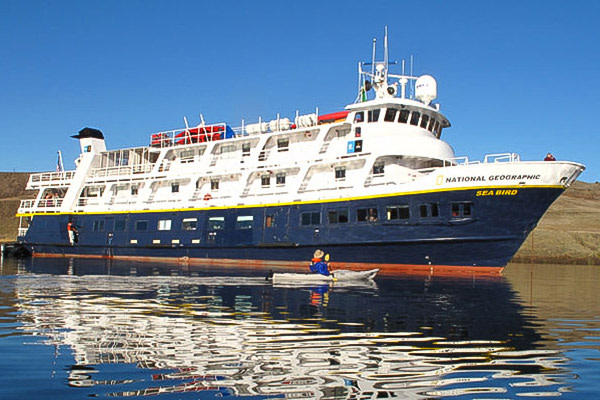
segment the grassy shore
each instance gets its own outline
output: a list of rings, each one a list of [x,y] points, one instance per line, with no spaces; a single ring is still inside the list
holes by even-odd
[[[567,264],[593,264],[600,265],[600,183],[593,183],[575,182],[549,209],[529,236],[513,259],[514,262],[525,262]]]
[[[29,173],[14,173],[0,172],[0,242],[7,242],[16,240],[19,223],[19,219],[15,217],[17,211],[21,200],[33,197],[34,193],[25,191],[25,187],[29,177]]]
[[[600,265],[600,183],[575,182],[549,209],[539,223],[537,227],[529,236],[513,259],[516,262],[526,262],[564,264],[595,264]],[[20,200],[33,197],[33,193],[24,190],[29,174],[25,173],[0,173],[0,242],[15,241],[19,221],[14,216],[18,208]]]

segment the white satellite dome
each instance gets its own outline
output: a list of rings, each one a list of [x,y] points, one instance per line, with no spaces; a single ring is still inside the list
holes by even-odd
[[[437,98],[437,84],[436,79],[429,75],[424,75],[419,77],[416,81],[415,88],[415,97],[419,100],[427,105],[429,105],[433,100]]]

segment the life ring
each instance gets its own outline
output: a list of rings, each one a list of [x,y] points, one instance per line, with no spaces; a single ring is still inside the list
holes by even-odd
[[[208,201],[212,199],[212,197],[210,193],[206,193],[208,194],[205,194],[203,199],[205,200],[203,201]]]

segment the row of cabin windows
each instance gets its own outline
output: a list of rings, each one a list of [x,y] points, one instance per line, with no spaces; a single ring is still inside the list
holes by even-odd
[[[409,123],[410,125],[417,126],[428,130],[433,133],[438,137],[440,137],[442,127],[440,122],[434,117],[416,110],[390,108],[385,109],[383,120],[387,122]],[[367,110],[367,122],[378,122],[381,113],[379,109]],[[360,123],[364,121],[364,111],[360,111],[355,113],[354,123]]]
[[[409,205],[391,205],[385,207],[385,218],[390,221],[397,220],[406,220],[411,218],[411,209]],[[334,208],[326,211],[326,224],[341,224],[350,222],[350,214],[348,208]],[[376,206],[356,209],[356,222],[375,222],[379,220],[379,210]],[[451,214],[453,218],[460,217],[467,218],[472,216],[472,203],[468,202],[451,203]],[[418,206],[418,213],[421,218],[435,218],[440,216],[438,203],[425,203]],[[321,225],[322,221],[320,211],[301,212],[300,222],[301,226]],[[242,230],[254,229],[254,217],[250,215],[236,216],[235,230]],[[225,230],[225,217],[208,217],[207,224],[207,231]],[[185,218],[181,221],[180,230],[187,231],[194,231],[198,229],[198,218]],[[161,231],[171,231],[174,223],[169,218],[157,221],[156,230]],[[134,231],[147,231],[149,227],[149,220],[136,220],[134,226]],[[105,231],[105,219],[93,220],[92,231]],[[114,225],[114,231],[126,231],[126,219],[116,219]],[[273,215],[266,215],[263,226],[270,228],[275,227],[275,220]]]
[[[344,180],[346,176],[346,167],[335,167],[335,180]],[[286,173],[279,173],[275,175],[275,182],[277,186],[284,186],[286,183]],[[373,175],[380,175],[384,173],[384,163],[376,163],[373,167]],[[269,187],[271,184],[271,175],[261,175],[261,187]],[[215,191],[219,189],[219,180],[211,180],[211,190]],[[171,193],[179,193],[179,183],[171,183]],[[134,189],[132,187],[132,194],[137,195],[137,188],[135,188],[135,193],[133,193]]]
[[[279,173],[275,176],[276,180],[276,184],[277,186],[281,186],[285,185],[286,181],[286,174],[284,173]],[[261,178],[261,186],[264,187],[269,187],[271,184],[271,175],[262,175]]]
[[[411,218],[411,209],[409,205],[392,205],[386,207],[385,216],[387,220],[403,220]],[[332,209],[326,211],[326,223],[331,224],[349,223],[349,213],[348,209]],[[379,212],[377,207],[371,207],[369,208],[361,208],[356,210],[356,222],[376,222],[379,218]],[[468,218],[472,216],[472,203],[469,202],[451,203],[451,214],[453,218],[461,217]],[[436,218],[440,216],[439,206],[438,203],[425,203],[418,206],[418,213],[421,218]],[[321,225],[321,214],[318,210],[311,212],[305,212],[301,214],[301,225],[305,226],[314,225]]]
[[[196,154],[194,149],[189,150],[183,150],[178,153],[179,157],[183,162],[187,162],[192,161]],[[289,138],[281,138],[277,140],[277,150],[280,152],[284,152],[289,150]],[[236,151],[236,145],[222,145],[219,149],[219,154],[224,154],[231,153]],[[241,144],[242,154],[243,157],[250,155],[252,146],[251,142],[246,142]],[[205,150],[206,149],[201,148],[198,155],[203,155]]]
[[[285,185],[286,181],[286,173],[280,173],[276,175],[276,183],[279,187]],[[261,178],[261,186],[266,187],[270,186],[271,180],[271,175],[262,175]],[[219,180],[211,180],[210,185],[212,191],[219,190]],[[171,193],[179,193],[179,183],[171,183]],[[132,195],[133,193],[133,187],[132,189]],[[136,189],[136,195],[137,193],[137,187]],[[198,186],[198,183],[195,185]]]
[[[235,228],[237,230],[253,229],[254,217],[250,215],[246,216],[237,216]],[[207,223],[208,230],[220,230],[224,229],[225,220],[224,217],[209,217]],[[198,218],[184,218],[181,223],[180,228],[184,231],[195,231],[198,227]],[[171,219],[166,219],[157,221],[156,231],[171,231],[173,226]],[[149,220],[136,220],[134,227],[134,231],[147,231],[149,227]],[[126,231],[126,219],[119,219],[115,220],[114,231]],[[104,220],[93,221],[92,230],[95,231],[104,231]]]

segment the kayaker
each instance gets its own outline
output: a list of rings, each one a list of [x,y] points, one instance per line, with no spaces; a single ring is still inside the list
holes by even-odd
[[[309,266],[311,272],[320,274],[326,276],[331,275],[331,272],[329,262],[329,254],[325,255],[323,251],[319,249],[317,249],[314,254]],[[325,259],[323,260],[324,255]]]

